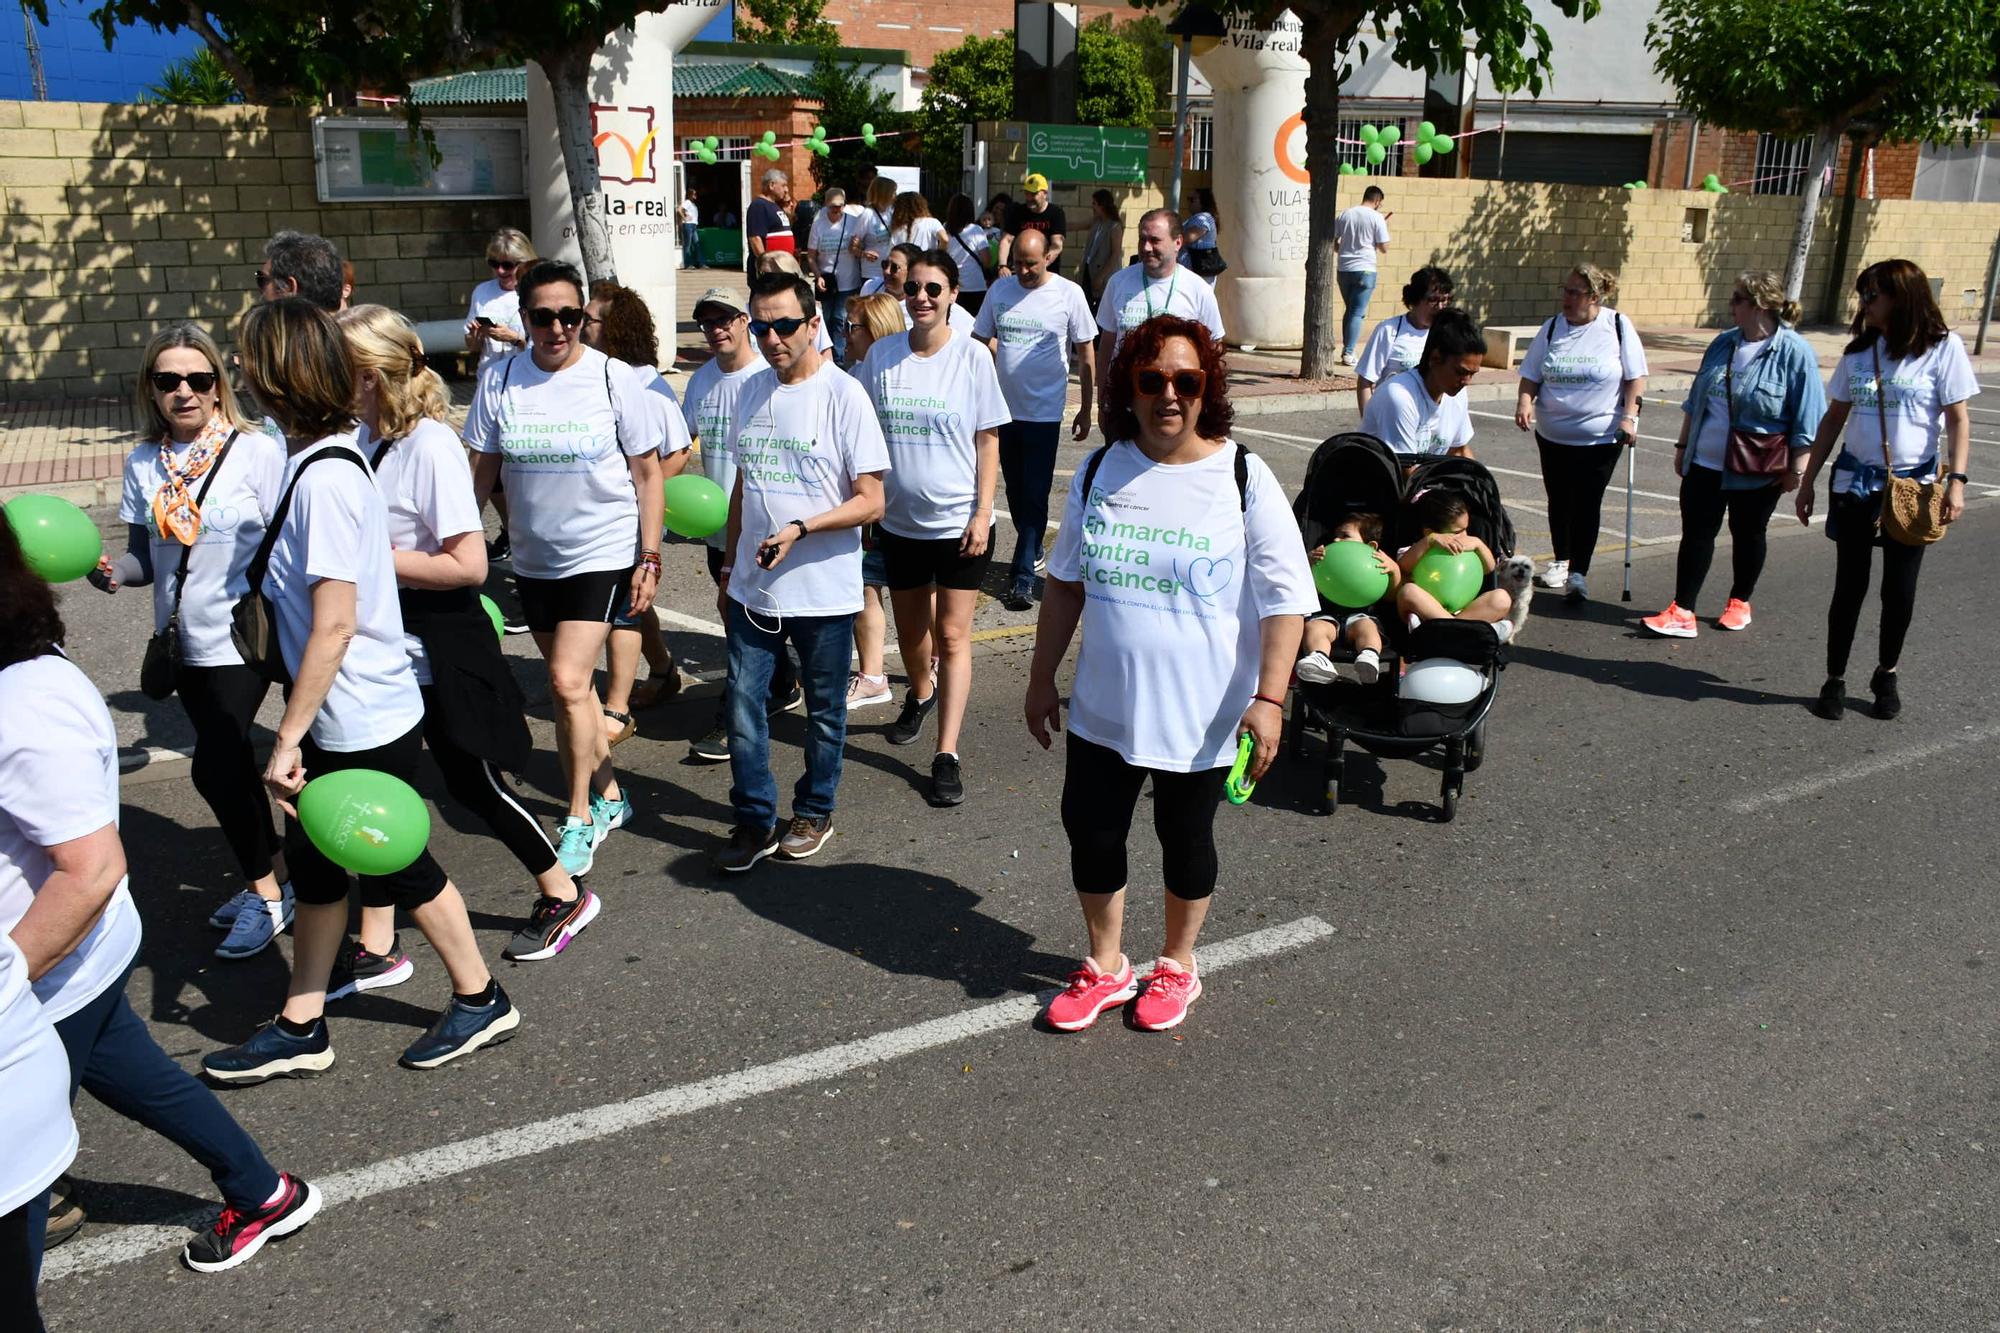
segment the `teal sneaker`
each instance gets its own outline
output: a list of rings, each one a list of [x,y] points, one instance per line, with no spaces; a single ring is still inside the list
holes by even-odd
[[[593,847],[601,844],[611,831],[622,827],[629,823],[633,815],[633,805],[621,788],[621,796],[615,800],[609,799],[600,794],[592,793],[590,804],[591,822],[594,829]]]
[[[594,850],[598,839],[593,821],[575,816],[565,817],[559,831],[558,856],[563,869],[574,878],[588,874],[594,863]]]

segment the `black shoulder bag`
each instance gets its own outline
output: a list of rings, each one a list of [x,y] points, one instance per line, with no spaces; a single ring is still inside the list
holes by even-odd
[[[248,590],[233,606],[231,616],[231,640],[246,665],[267,681],[287,686],[292,682],[280,650],[275,610],[263,589],[273,548],[288,516],[292,496],[306,468],[328,457],[344,458],[367,473],[367,465],[356,451],[343,448],[330,448],[307,458],[299,464],[285,489],[248,570]]]
[[[164,628],[150,637],[142,663],[139,682],[142,693],[153,700],[165,700],[176,691],[182,654],[179,613],[185,581],[193,545],[183,544],[179,558],[170,613]],[[234,442],[240,432],[232,430],[222,446],[196,494],[195,508],[200,509]]]

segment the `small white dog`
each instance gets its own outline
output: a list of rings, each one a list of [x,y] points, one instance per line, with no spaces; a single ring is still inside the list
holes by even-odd
[[[1512,625],[1512,638],[1517,639],[1529,614],[1535,591],[1533,584],[1534,562],[1526,556],[1516,555],[1499,560],[1495,567],[1495,581],[1497,586],[1509,593],[1513,603],[1508,617]]]

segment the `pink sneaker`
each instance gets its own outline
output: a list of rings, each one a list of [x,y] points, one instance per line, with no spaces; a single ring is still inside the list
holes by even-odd
[[[1752,608],[1748,602],[1740,599],[1730,598],[1718,621],[1719,628],[1730,631],[1738,631],[1748,628],[1752,623]]]
[[[1172,959],[1162,956],[1156,960],[1153,971],[1144,978],[1145,986],[1132,1013],[1135,1026],[1148,1031],[1164,1031],[1179,1025],[1185,1017],[1189,1006],[1203,991],[1197,972],[1184,970]]]
[[[1646,629],[1656,634],[1668,637],[1693,638],[1698,636],[1698,627],[1693,613],[1679,608],[1677,604],[1670,602],[1669,606],[1659,614],[1643,618],[1640,623]]]
[[[1105,973],[1089,957],[1085,957],[1079,969],[1070,975],[1067,987],[1052,1000],[1044,1014],[1050,1025],[1060,1031],[1070,1032],[1083,1030],[1092,1025],[1103,1010],[1125,1003],[1137,993],[1138,987],[1130,961],[1121,955],[1117,973]]]

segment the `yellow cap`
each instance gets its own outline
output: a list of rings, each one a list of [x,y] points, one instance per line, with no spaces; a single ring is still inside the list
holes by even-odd
[[[1023,180],[1023,190],[1031,194],[1049,189],[1049,181],[1045,175],[1038,173],[1028,173]]]

